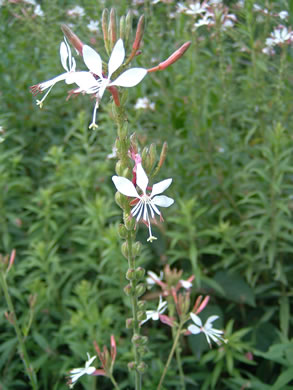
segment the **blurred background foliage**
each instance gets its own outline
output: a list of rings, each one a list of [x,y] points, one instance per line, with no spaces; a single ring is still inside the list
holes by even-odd
[[[132,358],[125,321],[130,309],[128,300],[122,293],[127,265],[121,254],[117,230],[122,215],[115,203],[111,177],[114,173],[115,159],[111,158],[116,132],[111,116],[111,96],[106,92],[99,113],[99,130],[88,130],[93,104],[88,96],[66,100],[66,85],[56,85],[40,111],[29,91],[29,87],[63,72],[59,57],[59,45],[62,40],[61,23],[67,23],[83,41],[95,47],[105,59],[101,28],[92,33],[87,26],[91,20],[100,21],[102,8],[115,6],[119,16],[133,9],[135,27],[139,13],[145,13],[147,23],[141,55],[135,60],[139,66],[150,67],[165,59],[185,41],[192,40],[192,45],[182,59],[163,72],[149,74],[141,84],[128,92],[129,126],[137,135],[141,148],[154,142],[159,149],[164,141],[168,142],[168,156],[159,178],[174,177],[168,195],[175,199],[175,205],[164,212],[165,223],[154,229],[159,239],[151,245],[146,244],[147,232],[142,225],[138,236],[145,245],[139,263],[147,269],[159,273],[165,264],[182,269],[185,276],[196,275],[191,297],[203,294],[211,295],[211,303],[203,313],[202,319],[218,313],[229,344],[209,351],[205,341],[193,335],[182,340],[183,364],[187,389],[293,389],[291,313],[293,232],[292,211],[293,207],[292,66],[292,46],[277,47],[274,57],[263,54],[265,40],[276,26],[284,22],[276,15],[283,10],[289,11],[287,26],[293,25],[293,4],[286,1],[258,1],[259,5],[269,13],[256,12],[253,1],[227,1],[229,12],[238,16],[234,27],[221,30],[214,27],[193,29],[194,16],[176,12],[176,2],[110,1],[81,0],[77,3],[65,0],[46,0],[39,2],[43,15],[37,15],[29,1],[3,1],[0,9],[0,105],[1,142],[0,147],[0,252],[5,255],[16,249],[16,260],[7,280],[31,359],[36,369],[40,390],[66,389],[66,375],[69,369],[83,365],[87,352],[94,353],[92,340],[109,345],[110,335],[114,334],[119,347],[115,375],[123,390],[132,388],[127,372],[127,362]],[[13,328],[5,318],[6,304],[1,294],[0,321],[0,390],[28,389],[29,385],[23,369]],[[155,388],[171,345],[170,330],[160,323],[147,323],[142,331],[150,337],[144,390]],[[77,389],[113,388],[105,378],[85,377],[76,385]],[[180,389],[175,362],[165,381],[164,389]],[[146,97],[155,104],[155,109],[134,109],[137,98]],[[68,15],[68,11],[77,5],[83,8],[84,15]],[[79,57],[79,68],[85,69]]]

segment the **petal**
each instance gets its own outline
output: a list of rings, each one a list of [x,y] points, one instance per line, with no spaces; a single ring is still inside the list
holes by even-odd
[[[89,354],[88,353],[88,361],[87,361],[85,366],[87,369],[96,358],[96,356],[93,356],[91,359]]]
[[[110,85],[114,85],[124,87],[131,87],[135,86],[142,81],[142,79],[146,76],[147,72],[147,70],[143,68],[132,68],[122,73],[117,79],[113,81]]]
[[[84,62],[90,71],[102,78],[102,61],[100,56],[95,50],[90,47],[86,45],[84,45],[82,50],[83,58]]]
[[[190,325],[189,324],[188,329],[192,334],[197,334],[201,333],[201,329],[195,325]]]
[[[137,163],[136,181],[137,184],[140,189],[141,189],[144,195],[146,193],[146,189],[149,181],[147,176],[140,162],[138,165]]]
[[[92,366],[88,367],[86,370],[86,374],[89,375],[93,374],[94,371],[95,373],[96,369],[96,368]]]
[[[61,42],[60,47],[60,57],[63,68],[67,71],[69,71],[68,67],[67,66],[68,50],[65,43],[63,42]]]
[[[159,319],[159,313],[157,312],[153,312],[152,317],[151,316],[152,320],[158,321],[157,320]]]
[[[113,176],[112,179],[117,190],[124,195],[131,197],[139,198],[139,196],[132,182],[126,178],[118,176]]]
[[[170,186],[172,182],[172,178],[169,178],[153,185],[152,191],[151,193],[151,197],[155,195],[159,194],[163,192]]]
[[[202,327],[202,322],[200,318],[195,314],[194,313],[190,313],[190,316],[192,320],[195,324],[196,325],[199,327]]]
[[[68,74],[69,73],[64,73],[60,75],[53,78],[49,80],[39,84],[39,87],[41,91],[43,91],[49,88],[58,82],[66,79]]]
[[[122,39],[119,39],[116,43],[111,54],[108,65],[108,78],[110,79],[112,74],[121,66],[124,60],[125,56],[125,52],[124,45]]]
[[[153,203],[158,206],[163,207],[167,207],[171,206],[174,202],[174,200],[173,199],[163,195],[158,195],[160,196],[156,196],[152,199],[152,203]]]
[[[90,72],[85,71],[82,71],[78,72],[74,72],[67,74],[66,81],[67,84],[70,84],[75,83],[80,87],[82,91],[89,93],[92,93],[99,89],[99,84],[98,82]]]
[[[204,326],[205,328],[210,329],[212,326],[212,322],[213,322],[220,317],[216,315],[212,315],[214,316],[210,316],[207,320]]]

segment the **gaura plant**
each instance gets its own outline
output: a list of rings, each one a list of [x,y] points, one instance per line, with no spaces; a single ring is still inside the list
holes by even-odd
[[[34,94],[46,92],[43,98],[36,103],[41,107],[55,83],[63,81],[67,84],[72,84],[76,87],[69,92],[68,96],[81,94],[90,96],[95,100],[92,121],[88,128],[97,128],[96,115],[105,91],[109,91],[113,98],[113,118],[117,126],[117,134],[115,146],[117,152],[116,174],[111,178],[117,190],[115,199],[123,213],[123,224],[119,225],[118,234],[123,241],[121,250],[128,263],[126,277],[128,283],[123,290],[131,301],[132,315],[126,321],[126,327],[132,330],[132,338],[133,360],[128,363],[129,370],[134,373],[134,386],[136,390],[142,390],[142,376],[148,370],[144,358],[147,352],[148,338],[141,334],[141,327],[151,320],[160,321],[172,328],[173,345],[157,388],[160,389],[171,361],[175,352],[182,384],[184,384],[184,376],[181,365],[179,345],[181,336],[204,332],[208,341],[223,342],[222,332],[210,327],[214,317],[203,326],[197,314],[207,305],[209,298],[199,297],[190,310],[190,292],[194,275],[184,280],[181,271],[165,269],[165,281],[150,271],[149,278],[162,289],[158,306],[155,310],[147,309],[146,301],[139,298],[145,294],[146,286],[144,280],[145,270],[141,267],[137,267],[137,259],[141,250],[141,243],[135,240],[140,220],[148,227],[149,235],[147,241],[151,242],[156,239],[151,230],[151,223],[162,223],[163,219],[160,207],[169,208],[175,201],[162,193],[168,189],[172,182],[172,178],[165,179],[149,186],[149,184],[159,172],[166,158],[167,144],[163,144],[158,163],[156,165],[156,148],[154,144],[141,152],[135,134],[129,136],[128,122],[125,111],[126,105],[125,99],[121,99],[121,88],[134,87],[144,79],[147,74],[165,69],[181,58],[191,44],[187,41],[175,51],[169,58],[152,68],[133,67],[129,68],[131,62],[139,53],[144,30],[144,15],[139,18],[132,47],[129,46],[132,26],[132,18],[130,12],[119,20],[119,35],[115,10],[111,9],[110,13],[105,9],[102,18],[104,45],[109,58],[107,62],[103,61],[97,51],[82,42],[68,26],[63,25],[64,41],[60,45],[60,55],[61,63],[66,72],[44,82],[35,85],[30,88]],[[120,388],[114,377],[114,364],[116,356],[116,345],[114,336],[111,336],[111,353],[104,347],[103,353],[95,342],[95,348],[103,368],[96,369],[93,365],[96,357],[89,355],[84,367],[70,370],[67,384],[72,388],[83,375],[98,376],[107,376],[116,390]],[[74,47],[78,55],[82,57],[86,70],[77,70],[76,61],[71,52],[69,43]],[[186,329],[184,325],[191,319],[195,322]],[[160,218],[160,222],[156,222],[155,215]]]

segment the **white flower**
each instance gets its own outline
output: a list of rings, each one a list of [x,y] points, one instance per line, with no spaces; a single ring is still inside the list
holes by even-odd
[[[221,344],[221,342],[226,342],[222,335],[224,332],[220,330],[214,329],[212,326],[212,322],[213,322],[220,317],[216,315],[214,315],[209,317],[203,326],[201,319],[195,314],[190,312],[190,316],[194,324],[188,326],[188,330],[193,334],[197,334],[201,333],[201,332],[205,334],[207,341],[210,347],[211,347],[211,340],[217,343],[217,344]]]
[[[111,86],[130,87],[136,86],[147,74],[147,70],[143,68],[132,68],[125,71],[113,81],[111,81],[111,76],[122,66],[125,56],[125,51],[122,39],[119,39],[116,43],[111,54],[108,64],[108,73],[107,77],[104,77],[102,69],[102,61],[100,55],[95,50],[84,44],[82,51],[84,61],[90,72],[75,72],[72,76],[71,81],[76,83],[80,87],[78,92],[84,92],[90,94],[95,94],[96,102],[94,109],[92,122],[89,128],[99,127],[96,124],[96,113],[106,88]],[[99,77],[97,80],[93,75],[93,74]]]
[[[44,16],[44,14],[43,10],[42,10],[40,5],[38,4],[37,4],[34,9],[34,15],[42,17]]]
[[[75,7],[67,11],[67,14],[70,16],[74,16],[81,17],[85,15],[85,13],[84,8],[83,8],[80,6],[75,6]]]
[[[168,207],[175,203],[173,199],[163,195],[158,195],[165,191],[170,185],[173,179],[169,178],[153,185],[150,196],[146,192],[149,180],[140,162],[137,164],[136,179],[136,183],[142,193],[140,196],[133,183],[126,178],[119,176],[113,176],[112,179],[117,190],[124,195],[139,199],[139,202],[132,208],[131,213],[133,217],[136,217],[137,223],[141,218],[146,223],[149,229],[149,237],[147,241],[151,242],[157,238],[152,235],[149,214],[150,212],[151,218],[155,218],[155,213],[161,217],[161,213],[156,206],[164,207]]]
[[[99,31],[99,21],[90,20],[90,22],[87,26],[87,27],[90,31],[91,32],[95,32]]]
[[[182,3],[180,1],[176,6],[176,12],[179,13],[185,13],[188,8]]]
[[[287,19],[289,15],[287,11],[280,11],[278,15],[280,19],[285,20]]]
[[[158,320],[159,320],[161,314],[163,314],[166,309],[168,304],[166,301],[162,301],[162,296],[160,296],[159,304],[156,310],[147,310],[146,313],[147,318],[140,323],[140,325],[142,325],[146,322],[151,319],[155,321]]]
[[[196,29],[202,26],[207,25],[207,26],[212,25],[215,23],[213,19],[211,18],[210,14],[206,14],[194,24],[194,29]]]
[[[184,289],[188,290],[192,287],[192,283],[190,281],[186,280],[179,280],[179,281],[181,285]]]
[[[154,272],[150,271],[148,271],[147,274],[149,275],[146,279],[147,285],[149,289],[155,285],[156,283],[156,281],[162,281],[163,277],[163,271],[160,272],[160,276],[156,275]]]
[[[198,3],[194,4],[190,4],[188,9],[184,12],[188,15],[196,15],[201,14],[206,12],[206,6],[204,5],[202,6],[199,1]]]
[[[150,101],[147,97],[142,97],[144,98],[138,98],[134,107],[136,110],[141,109],[147,109],[154,110],[155,108],[155,103]]]
[[[77,368],[70,370],[69,381],[69,388],[73,388],[73,387],[79,378],[84,375],[92,375],[96,370],[96,368],[92,366],[91,365],[94,360],[95,360],[96,356],[90,357],[91,356],[87,353],[88,360],[86,361],[85,366],[84,368]]]
[[[50,92],[53,87],[57,82],[65,80],[66,83],[69,84],[71,83],[69,78],[71,74],[75,72],[76,64],[74,57],[72,56],[70,48],[66,38],[64,38],[64,42],[60,43],[60,56],[62,65],[66,72],[49,80],[31,87],[32,92],[35,94],[42,92],[48,89],[48,90],[41,100],[37,100],[37,104],[42,108],[44,101]]]
[[[272,47],[276,45],[280,45],[285,43],[289,43],[292,42],[293,38],[293,34],[292,31],[288,31],[287,27],[283,26],[280,26],[277,28],[272,32],[270,37],[266,39],[266,44],[268,47]]]

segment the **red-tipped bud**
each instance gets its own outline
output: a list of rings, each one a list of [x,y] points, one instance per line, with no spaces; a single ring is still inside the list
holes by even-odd
[[[114,335],[111,335],[111,356],[112,364],[113,366],[116,358],[117,352],[116,343]]]
[[[9,261],[9,266],[8,264],[7,271],[6,270],[7,274],[12,267],[13,266],[16,254],[16,250],[14,248],[11,253]]]
[[[157,66],[153,68],[149,69],[148,68],[148,73],[166,69],[167,67],[171,65],[175,62],[182,57],[187,50],[191,44],[191,41],[189,41],[185,43],[178,49],[166,60],[162,62]]]
[[[91,375],[96,376],[107,376],[105,370],[103,369],[98,369],[94,371]]]
[[[192,310],[193,313],[197,314],[201,312],[207,305],[209,301],[210,297],[208,296],[207,296],[202,300],[202,296],[199,296],[196,301],[194,306]]]
[[[141,15],[139,19],[137,27],[136,32],[135,40],[133,44],[133,50],[134,54],[136,53],[140,46],[143,36],[144,32],[145,20],[144,15]]]
[[[111,86],[109,87],[108,88],[108,89],[112,95],[114,102],[117,107],[120,107],[120,103],[119,94],[117,88],[115,86]]]
[[[161,322],[171,327],[173,327],[175,323],[175,319],[172,317],[168,317],[167,315],[161,314],[159,316]]]
[[[113,47],[117,39],[117,35],[116,18],[116,12],[114,8],[113,7],[110,11],[110,15],[109,30],[109,39],[111,46],[112,47]]]
[[[64,34],[69,41],[75,48],[79,53],[82,57],[82,52],[83,44],[82,42],[77,36],[67,25],[63,24],[62,23],[61,28]]]

